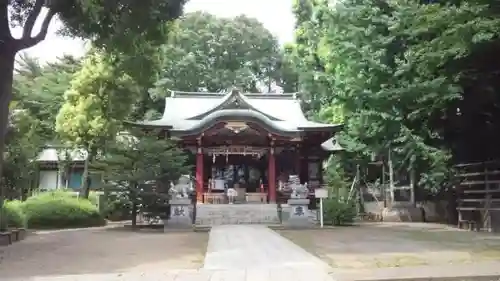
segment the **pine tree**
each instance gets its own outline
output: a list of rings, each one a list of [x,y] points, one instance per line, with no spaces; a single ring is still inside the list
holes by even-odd
[[[159,137],[159,132],[155,131],[145,132],[136,130],[129,134],[122,134],[118,136],[115,142],[109,145],[106,149],[106,154],[94,164],[93,168],[103,172],[103,178],[108,183],[107,187],[111,190],[124,193],[129,199],[132,205],[132,225],[136,226],[136,219],[137,207],[139,203],[151,202],[151,197],[155,198],[154,202],[161,200],[168,199],[168,190],[170,186],[170,182],[175,181],[182,175],[190,173],[190,168],[186,162],[187,158],[183,151],[178,148],[174,142]],[[152,183],[154,187],[152,190],[144,187]]]

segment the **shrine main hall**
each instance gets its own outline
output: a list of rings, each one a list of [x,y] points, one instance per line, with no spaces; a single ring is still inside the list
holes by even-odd
[[[296,94],[256,93],[241,93],[235,89],[228,93],[172,92],[171,96],[166,98],[164,113],[161,119],[134,123],[142,127],[163,130],[166,137],[176,141],[186,150],[190,151],[196,182],[196,194],[198,203],[227,203],[226,191],[231,188],[237,191],[235,203],[275,203],[280,200],[286,200],[290,193],[285,186],[291,181],[306,183],[311,193],[322,185],[322,163],[332,152],[341,149],[336,142],[334,136],[341,129],[342,125],[313,122],[307,119],[301,107],[301,103]]]

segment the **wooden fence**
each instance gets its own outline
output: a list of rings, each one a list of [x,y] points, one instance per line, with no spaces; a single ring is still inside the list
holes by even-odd
[[[458,228],[467,228],[471,230],[481,230],[491,232],[495,232],[500,231],[500,161],[491,161],[487,162],[462,164],[456,166],[457,172],[456,178],[457,182],[455,186],[457,193]]]

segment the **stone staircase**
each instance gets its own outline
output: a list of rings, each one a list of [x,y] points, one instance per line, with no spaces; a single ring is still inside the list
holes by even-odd
[[[276,204],[198,204],[196,214],[196,225],[199,226],[227,225],[228,224],[258,224],[273,225],[280,224]]]

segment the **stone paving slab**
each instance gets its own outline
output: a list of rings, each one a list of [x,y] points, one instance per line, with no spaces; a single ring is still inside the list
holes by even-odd
[[[5,281],[101,281],[197,281],[273,281],[277,280],[298,281],[332,281],[331,277],[317,270],[304,270],[293,268],[274,268],[276,269],[238,270],[194,270],[172,271],[140,273],[128,272],[130,273],[96,274],[89,274],[58,276],[52,276],[36,277],[20,279],[9,279]]]
[[[290,267],[315,268],[318,270],[329,271],[330,267],[327,264],[277,233],[262,225],[225,225],[221,226],[214,226],[211,231],[203,268],[212,270],[253,269],[251,270],[261,269]]]

